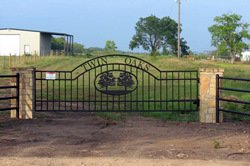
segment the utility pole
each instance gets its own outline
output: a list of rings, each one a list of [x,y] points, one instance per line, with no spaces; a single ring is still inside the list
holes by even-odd
[[[181,54],[180,47],[180,0],[178,0],[178,59],[180,59],[180,52]]]

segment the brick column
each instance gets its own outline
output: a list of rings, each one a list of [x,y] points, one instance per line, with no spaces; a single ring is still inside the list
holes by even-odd
[[[219,76],[223,76],[224,69],[218,68],[200,68],[200,122],[209,123],[216,123],[216,74],[219,74]],[[220,112],[220,122],[224,121],[223,120],[222,112]]]
[[[14,74],[18,73],[20,74],[20,78],[19,80],[20,82],[19,87],[20,85],[19,94],[19,118],[24,119],[33,119],[34,117],[34,113],[35,107],[34,109],[35,99],[35,74],[35,67],[23,67],[19,68],[11,68],[12,73]],[[16,117],[16,113],[15,110],[11,110],[11,117]]]

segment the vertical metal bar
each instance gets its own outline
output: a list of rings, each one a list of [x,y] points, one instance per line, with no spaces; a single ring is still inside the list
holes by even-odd
[[[79,88],[78,83],[79,85],[78,77],[77,79],[77,112],[79,109],[79,103],[78,105],[79,101],[79,93],[78,92]]]
[[[19,118],[19,99],[20,101],[19,94],[19,87],[20,89],[19,83],[20,85],[19,78],[19,73],[17,73],[16,76],[16,87],[17,85],[16,92],[16,98],[17,96],[16,101],[16,118],[20,119]],[[35,101],[36,103],[36,100]]]
[[[139,97],[138,92],[138,88],[136,91],[136,111],[138,111],[138,99]],[[136,68],[136,78],[138,78],[138,68]]]
[[[150,75],[148,73],[148,110],[150,110],[150,104],[151,106],[150,97]]]
[[[120,96],[122,95],[119,95],[118,99],[119,97],[118,101],[119,100],[118,106],[119,104],[118,108],[119,106],[119,112],[120,110]],[[118,69],[120,70],[120,65],[119,63]]]
[[[173,81],[174,77],[174,72],[172,72],[172,110],[174,110],[174,104],[173,99],[174,101],[174,84],[173,86],[174,82],[174,79]]]
[[[191,81],[192,76],[192,72],[190,72],[190,100],[192,100],[192,79]],[[189,101],[190,105],[190,111],[192,111],[192,103],[193,102]]]
[[[74,99],[72,98],[73,97],[73,92],[72,91],[73,91],[72,84],[73,84],[73,81],[72,81],[72,72],[71,72],[71,106],[70,107],[71,109],[70,110],[72,110],[72,103],[73,101],[72,101]],[[67,55],[68,55],[68,52],[67,52]],[[67,44],[68,45],[68,44]],[[68,46],[67,47],[68,47]]]
[[[156,79],[154,79],[154,108],[156,111],[156,99],[157,101],[156,96]]]
[[[96,95],[97,97],[96,92],[97,90],[95,88],[95,99],[94,106],[96,111],[96,104],[97,99]],[[95,77],[96,79],[96,75],[97,71],[96,73],[96,67],[95,70]]]
[[[112,109],[114,112],[114,94],[112,97]],[[114,71],[114,65],[113,63],[112,68]]]
[[[43,103],[42,90],[42,72],[40,72],[41,84],[41,110],[44,110],[42,109],[43,107]]]
[[[60,110],[60,103],[61,99],[60,95],[61,91],[60,93],[61,88],[60,90],[61,86],[60,88],[60,81],[61,83],[60,77],[61,73],[59,71],[59,78],[58,82],[59,86],[59,95],[58,93],[59,97],[59,112]]]
[[[102,109],[102,105],[103,101],[102,103],[103,97],[103,93],[101,93],[101,111]],[[102,67],[101,65],[101,74],[103,72]]]
[[[47,82],[47,110],[49,110],[48,105],[48,79]]]
[[[34,97],[34,109],[36,112],[36,101],[37,95],[36,91],[37,93],[36,86],[36,72],[34,69],[33,73],[34,71],[33,75],[34,73],[34,82],[31,83],[35,85],[33,85],[34,87],[34,91],[35,89],[34,94],[35,92]],[[18,93],[19,93],[19,92],[18,91]],[[18,96],[19,96],[19,95],[18,94]]]
[[[130,109],[132,112],[132,93],[130,93]],[[132,66],[130,66],[130,71],[132,74]]]
[[[142,110],[144,111],[145,110],[144,105],[145,104],[144,99],[144,71],[142,71],[142,102],[143,106]]]
[[[67,91],[66,84],[66,80],[67,76],[65,71],[65,95],[64,93],[65,97],[64,96],[65,100],[65,111],[67,109],[66,106],[66,89]]]
[[[196,71],[196,80],[197,78],[196,85],[196,100],[197,102],[196,107],[196,111],[198,111],[199,102],[198,104],[199,101],[198,96],[199,96],[198,93],[198,84],[199,80],[198,75],[198,71]]]
[[[124,107],[125,112],[126,110],[126,93],[124,96],[124,102],[125,100]],[[124,65],[124,69],[126,72],[126,65]],[[127,89],[125,84],[125,86],[125,92]]]
[[[83,103],[81,104],[83,104],[82,108],[83,112],[85,109],[84,104],[85,106],[85,100],[84,102],[85,98],[85,92],[84,94],[85,90],[85,86],[84,88],[85,82],[84,84],[85,80],[84,76],[85,72],[82,76],[83,78],[83,92],[82,90],[83,94]]]
[[[219,82],[219,76],[217,73],[216,78],[216,123],[219,123],[219,85],[220,87]]]
[[[54,96],[54,79],[53,82],[53,95],[52,93],[53,98],[52,107],[54,112],[54,99],[55,101]]]
[[[167,81],[168,77],[168,72],[166,72],[166,102],[167,100],[166,105],[166,110],[168,110],[168,79]]]
[[[105,96],[107,97],[106,100],[106,109],[108,112],[108,102],[109,104],[108,99],[108,94]],[[106,65],[107,66],[106,69],[106,73],[108,70],[108,65]],[[108,90],[108,86],[106,86],[106,92]]]
[[[186,110],[186,72],[184,72],[184,110]]]
[[[178,110],[180,110],[180,72],[178,72]]]
[[[90,77],[91,79],[90,74],[90,70],[89,73],[89,98],[88,96],[89,102],[89,112],[90,110],[91,101],[90,103],[91,98],[90,100],[91,93],[90,90]]]
[[[160,110],[162,110],[162,72],[160,72]]]

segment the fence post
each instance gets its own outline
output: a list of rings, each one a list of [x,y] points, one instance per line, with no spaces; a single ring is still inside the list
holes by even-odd
[[[56,50],[56,56],[58,56],[58,50]]]
[[[219,76],[217,73],[216,78],[216,123],[219,123],[220,122],[219,118],[220,120],[219,113],[219,109],[220,105],[219,104],[219,86],[220,88],[219,80]]]
[[[36,63],[36,50],[34,53],[34,58]]]
[[[13,67],[12,66],[12,64],[11,53],[9,55],[9,68]]]
[[[23,60],[25,64],[26,61],[26,53],[24,51],[24,53]]]
[[[63,56],[65,55],[65,51],[63,50],[61,50],[62,57]]]
[[[53,50],[50,51],[50,56],[53,56]]]
[[[19,118],[24,119],[32,119],[34,118],[35,104],[35,67],[24,67],[22,68],[11,68],[11,71],[15,74],[19,73]],[[17,114],[13,111],[11,113],[11,117],[16,117]]]
[[[200,68],[200,122],[209,123],[216,123],[216,117],[217,119],[216,112],[216,75],[223,76],[224,69],[218,68]],[[223,120],[222,112],[219,113],[220,118],[220,122],[224,121]]]
[[[11,86],[16,86],[15,90],[14,88],[11,88],[11,95],[12,97],[16,97],[18,98],[12,99],[11,100],[11,106],[12,108],[16,107],[16,109],[14,109],[10,110],[11,119],[12,118],[19,118],[19,73],[16,73],[16,77],[11,78],[11,83],[10,81]]]

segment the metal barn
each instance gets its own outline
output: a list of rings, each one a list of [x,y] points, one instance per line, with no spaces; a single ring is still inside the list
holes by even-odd
[[[31,30],[19,29],[7,28],[4,28],[0,29],[0,56],[5,56],[10,54],[18,56],[25,54],[34,54],[36,50],[36,52],[37,56],[44,55],[48,55],[50,54],[51,46],[51,39],[52,35],[56,35],[63,36],[64,38],[64,51],[66,55],[74,53],[73,52],[73,35],[68,34],[64,33],[51,32],[41,31]]]

